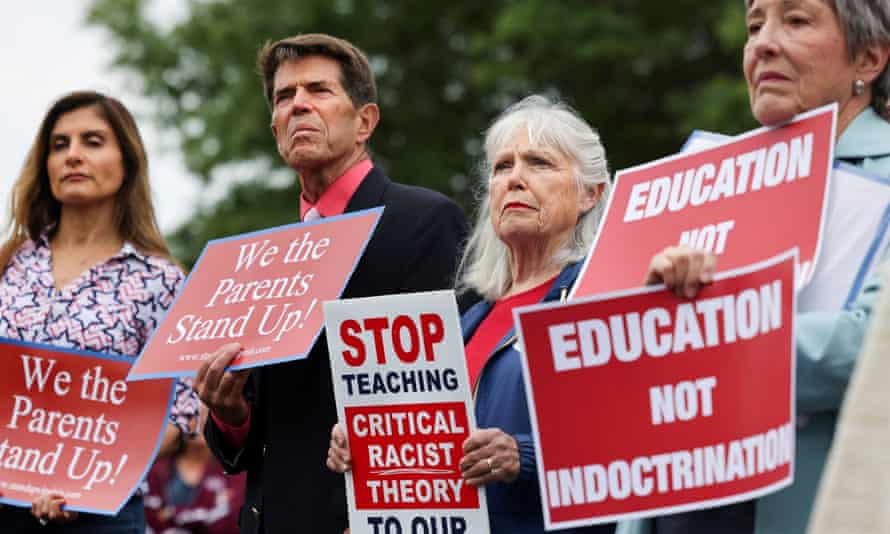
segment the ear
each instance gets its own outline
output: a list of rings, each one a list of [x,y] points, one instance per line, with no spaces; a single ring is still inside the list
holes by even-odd
[[[378,106],[374,103],[368,103],[359,108],[357,115],[359,122],[356,140],[360,143],[365,144],[371,136],[378,123],[380,118],[380,114]]]
[[[884,44],[875,44],[866,47],[860,52],[855,62],[857,69],[857,77],[865,82],[870,86],[884,70],[887,65],[890,54],[890,45]]]
[[[602,199],[603,193],[605,189],[605,184],[599,183],[589,189],[584,191],[580,200],[581,213],[586,213],[593,209]]]

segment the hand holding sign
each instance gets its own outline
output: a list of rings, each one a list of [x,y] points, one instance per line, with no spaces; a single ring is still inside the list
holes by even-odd
[[[352,460],[345,431],[342,425],[338,422],[332,428],[330,445],[326,464],[329,469],[340,474],[350,471],[352,467]]]
[[[57,523],[66,523],[72,521],[77,518],[79,514],[77,512],[63,509],[66,504],[65,498],[61,494],[54,493],[40,496],[32,503],[31,514],[43,524],[50,522]]]
[[[236,343],[230,343],[219,348],[206,360],[202,364],[197,373],[193,387],[201,400],[213,413],[218,418],[231,426],[238,427],[242,426],[249,415],[249,406],[242,393],[244,385],[250,374],[250,370],[232,371],[225,371],[240,353],[242,347]]]
[[[487,428],[473,431],[463,444],[464,457],[460,461],[462,475],[469,485],[478,486],[494,482],[514,482],[518,476],[520,466],[519,447],[514,437],[497,428]]]
[[[709,284],[713,281],[717,258],[714,254],[693,249],[685,245],[681,245],[674,247],[667,247],[652,258],[645,280],[645,285],[650,285],[662,283],[679,297],[694,298],[702,287]]]
[[[327,461],[328,469],[345,474],[351,526],[370,532],[436,532],[485,534],[489,530],[484,492],[469,485],[465,466],[482,463],[488,476],[493,474],[486,460],[494,456],[508,464],[497,443],[489,439],[500,431],[490,430],[467,451],[481,457],[461,460],[461,448],[474,439],[467,439],[474,424],[454,293],[444,291],[325,302],[324,311],[334,389],[340,423],[333,427]],[[513,468],[502,473],[509,477]],[[484,475],[478,467],[475,476]]]

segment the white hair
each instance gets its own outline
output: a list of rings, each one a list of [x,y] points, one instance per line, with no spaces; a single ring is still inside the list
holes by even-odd
[[[458,269],[458,291],[474,290],[487,300],[496,301],[508,291],[513,282],[510,267],[510,250],[497,236],[490,220],[490,175],[495,156],[520,128],[526,128],[530,144],[545,146],[559,151],[571,159],[579,191],[588,193],[602,183],[602,192],[593,208],[581,214],[571,236],[556,254],[554,261],[561,267],[583,259],[594,239],[610,188],[610,180],[605,151],[598,134],[568,105],[550,100],[544,96],[532,95],[510,106],[494,121],[485,134],[485,157],[477,173],[479,177],[477,217]]]

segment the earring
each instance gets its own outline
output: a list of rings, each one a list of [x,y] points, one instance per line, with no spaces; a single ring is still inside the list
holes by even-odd
[[[853,88],[853,92],[854,96],[859,96],[863,94],[865,90],[865,82],[861,79],[857,79],[854,83]]]

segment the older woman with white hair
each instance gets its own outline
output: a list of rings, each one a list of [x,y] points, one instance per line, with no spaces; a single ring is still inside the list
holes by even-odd
[[[472,431],[464,444],[460,467],[468,485],[485,485],[492,534],[544,533],[544,528],[532,433],[511,311],[518,306],[564,299],[577,276],[581,261],[592,244],[611,184],[604,150],[597,133],[569,107],[540,96],[530,96],[506,109],[486,132],[479,213],[460,266],[458,289],[476,292],[484,298],[462,316],[469,378],[474,390],[477,430]],[[341,426],[334,426],[327,466],[340,473],[349,468],[350,458]],[[614,525],[567,529],[567,533],[612,534]]]
[[[744,49],[743,67],[753,116],[764,126],[778,125],[803,112],[831,103],[838,104],[836,158],[884,177],[890,177],[890,127],[888,107],[890,92],[890,0],[745,0],[748,40]],[[794,485],[762,499],[712,509],[657,518],[653,521],[622,524],[621,534],[800,534],[805,533],[810,511],[834,432],[835,423],[881,283],[876,276],[868,282],[850,309],[837,312],[802,313],[796,317],[796,403],[798,419]],[[671,247],[654,258],[649,279],[654,282],[676,269],[689,272],[686,280],[695,280],[702,253]],[[688,292],[665,279],[680,295]]]

